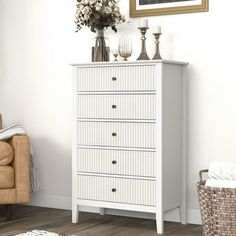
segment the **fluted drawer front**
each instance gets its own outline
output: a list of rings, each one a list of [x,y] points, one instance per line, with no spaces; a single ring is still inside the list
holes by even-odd
[[[77,127],[77,144],[80,145],[111,146],[124,147],[149,148],[155,148],[155,123],[137,123],[125,122],[126,123],[119,122],[93,122],[79,121]]]
[[[78,189],[77,195],[79,199],[102,201],[122,203],[152,206],[155,206],[155,199],[156,201],[155,192],[155,181],[148,180],[130,179],[118,178],[108,177],[94,176],[78,175],[77,179],[78,179],[77,185]]]
[[[98,118],[109,119],[113,118],[118,119],[155,119],[155,94],[125,95],[120,94],[116,95],[78,95],[78,106],[77,110],[78,114],[78,118]]]
[[[115,150],[101,149],[78,149],[77,153],[78,157],[77,166],[77,171],[84,172],[96,173],[111,174],[131,176],[136,176],[155,177],[155,159],[154,152],[142,151]]]
[[[155,65],[139,65],[137,66],[114,66],[98,67],[94,67],[91,71],[91,68],[78,68],[77,79],[77,91],[127,91],[132,90],[136,91],[151,90],[155,90]]]

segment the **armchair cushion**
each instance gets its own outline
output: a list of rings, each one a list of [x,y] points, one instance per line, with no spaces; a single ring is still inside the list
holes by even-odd
[[[0,141],[0,166],[2,166],[10,164],[13,158],[13,149],[10,144],[6,143],[8,142]]]
[[[0,189],[2,189],[13,188],[14,186],[14,169],[10,166],[0,166]]]

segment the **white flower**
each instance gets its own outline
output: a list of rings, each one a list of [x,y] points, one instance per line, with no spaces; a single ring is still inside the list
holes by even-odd
[[[89,0],[84,0],[82,1],[86,6],[89,2]]]
[[[100,5],[96,5],[96,9],[95,7],[96,11],[100,11],[102,7]]]
[[[94,3],[95,5],[96,0],[90,0],[89,3],[91,7]]]
[[[88,14],[90,12],[90,8],[87,6],[85,7],[81,10],[82,14]]]
[[[106,6],[105,9],[105,13],[108,14],[112,13],[112,9],[108,6]]]
[[[118,6],[116,6],[115,8],[114,6],[114,11],[117,12],[121,11],[120,10]]]
[[[84,20],[88,21],[87,20],[89,19],[89,15],[88,14],[84,14]]]
[[[97,2],[95,6],[96,11],[100,11],[102,8],[102,3],[101,2]]]
[[[110,2],[108,4],[110,8],[111,6],[111,9],[114,5],[114,3]]]
[[[79,8],[77,8],[76,13],[76,15],[79,15],[81,13],[81,9]]]
[[[121,16],[120,12],[115,12],[113,13],[117,18]]]

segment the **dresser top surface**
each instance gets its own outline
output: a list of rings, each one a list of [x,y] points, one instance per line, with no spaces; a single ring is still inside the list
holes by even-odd
[[[82,67],[87,66],[91,67],[108,66],[124,66],[141,65],[149,65],[162,64],[166,64],[179,65],[186,66],[189,64],[186,62],[175,61],[169,60],[145,60],[143,61],[122,61],[114,62],[116,61],[110,62],[99,62],[81,63],[72,63],[71,66],[78,67]]]

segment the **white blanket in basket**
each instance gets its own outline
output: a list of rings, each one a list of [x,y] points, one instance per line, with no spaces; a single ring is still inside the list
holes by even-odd
[[[236,162],[223,162],[215,161],[210,163],[209,168],[208,176],[210,179],[221,180],[236,180]]]
[[[215,161],[210,163],[208,174],[209,179],[206,182],[206,186],[212,187],[227,188],[236,188],[236,162],[223,162]]]
[[[226,188],[236,188],[236,181],[228,180],[222,180],[208,179],[206,182],[205,186],[211,187]]]

